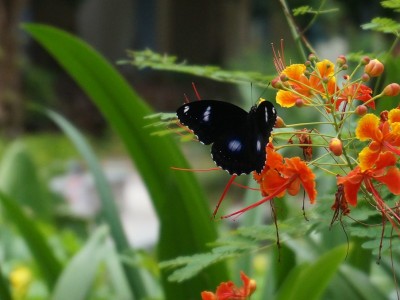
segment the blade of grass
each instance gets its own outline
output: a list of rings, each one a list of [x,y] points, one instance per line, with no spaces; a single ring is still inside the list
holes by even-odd
[[[328,285],[330,280],[336,273],[340,265],[344,260],[348,250],[347,245],[341,245],[320,256],[317,261],[310,265],[300,265],[292,270],[296,276],[289,275],[287,279],[281,286],[277,299],[293,300],[306,299],[310,300],[315,299],[315,300],[319,299]]]
[[[17,227],[23,237],[33,256],[50,290],[53,288],[62,269],[61,263],[57,259],[42,233],[39,230],[35,221],[28,217],[15,200],[9,197],[2,192],[0,192],[0,201],[7,214]]]
[[[101,226],[91,236],[82,249],[75,255],[64,269],[58,280],[52,295],[52,299],[57,300],[68,300],[72,299],[77,300],[82,300],[87,299],[91,289],[101,262],[105,260],[106,246],[107,248],[106,239],[108,236],[108,230],[106,226]]]
[[[113,197],[111,188],[108,183],[94,152],[79,131],[66,119],[59,114],[53,111],[36,106],[36,110],[45,114],[57,124],[70,139],[73,143],[86,162],[94,178],[96,189],[98,191],[102,207],[102,213],[110,228],[113,238],[120,253],[127,251],[130,247],[122,226],[118,211]],[[135,288],[135,295],[138,297],[145,297],[148,292],[144,290],[144,286],[139,270],[124,265],[125,274]]]
[[[10,290],[8,283],[8,282],[1,271],[0,269],[0,299],[8,300],[12,300],[12,298]]]
[[[76,81],[98,107],[108,121],[124,142],[135,164],[147,186],[160,221],[160,238],[158,246],[158,255],[161,261],[184,255],[207,251],[207,243],[216,239],[217,235],[214,223],[209,220],[210,212],[203,193],[193,175],[188,172],[171,171],[170,166],[189,167],[180,150],[170,136],[158,137],[152,137],[149,132],[143,128],[148,124],[144,117],[154,112],[141,100],[128,84],[104,58],[86,44],[66,32],[44,25],[24,25],[24,29],[32,35],[65,69]],[[190,299],[197,298],[200,292],[205,289],[212,289],[228,277],[225,264],[220,263],[209,268],[194,278],[179,284],[167,282],[168,272],[163,270],[162,277],[166,299]]]

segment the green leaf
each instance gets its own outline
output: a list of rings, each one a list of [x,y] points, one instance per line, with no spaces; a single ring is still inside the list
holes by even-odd
[[[293,16],[297,16],[302,15],[313,12],[313,11],[312,7],[311,7],[307,5],[303,6],[301,6],[293,9],[292,12],[293,10]]]
[[[101,262],[105,260],[105,252],[107,247],[106,240],[108,233],[107,227],[103,226],[97,229],[91,236],[82,249],[75,255],[64,269],[58,280],[52,295],[52,299],[57,300],[68,300],[72,299],[77,300],[86,299],[89,294]]]
[[[177,62],[177,58],[174,56],[163,55],[158,53],[153,52],[150,50],[146,50],[142,51],[129,51],[128,54],[133,61],[123,61],[119,63],[130,63],[140,68],[151,68],[157,70],[170,71],[184,73],[192,75],[211,79],[217,81],[232,83],[247,83],[252,82],[252,84],[266,88],[270,87],[269,83],[273,78],[273,76],[267,76],[257,72],[231,71],[222,69],[216,66],[189,65],[184,62]]]
[[[358,299],[368,300],[381,299],[388,299],[387,295],[384,295],[379,288],[379,287],[374,284],[366,274],[358,270],[347,265],[343,265],[339,273],[340,278],[345,282],[347,286],[349,286],[356,295],[358,295]],[[343,297],[342,293],[339,294]]]
[[[44,187],[38,176],[36,167],[24,143],[20,140],[16,140],[7,147],[0,164],[0,189],[6,194],[11,196],[20,204],[28,206],[33,211],[36,216],[49,219],[51,212],[51,198],[45,194]]]
[[[360,26],[365,30],[371,30],[385,33],[389,33],[394,34],[398,36],[400,28],[400,24],[394,20],[389,18],[385,18],[377,17],[373,19],[372,19],[370,23],[367,23]]]
[[[57,124],[71,140],[74,144],[87,163],[90,170],[94,178],[95,185],[99,195],[102,206],[102,213],[110,228],[112,236],[120,253],[127,252],[130,246],[123,230],[118,211],[113,197],[111,188],[108,183],[94,152],[84,138],[72,124],[60,115],[50,110],[47,110],[36,106],[36,110],[45,114]],[[126,275],[131,282],[132,286],[139,287],[134,290],[140,294],[146,294],[144,287],[143,281],[140,274],[137,269],[125,267]]]
[[[305,299],[310,300],[315,299],[319,299],[328,285],[331,279],[337,271],[339,266],[345,259],[347,251],[347,245],[341,245],[320,256],[319,259],[310,265],[300,265],[295,268],[282,285],[279,291],[277,299],[281,299],[290,300],[290,299],[297,300]]]
[[[381,2],[382,7],[387,8],[393,9],[396,12],[400,12],[400,1],[398,0],[386,0]]]
[[[10,288],[7,280],[3,275],[3,274],[0,269],[0,299],[8,300],[12,300],[12,298]]]
[[[217,235],[214,223],[209,220],[210,212],[204,194],[198,185],[193,174],[171,170],[171,166],[189,167],[180,150],[170,136],[158,137],[151,137],[149,131],[144,129],[148,121],[143,118],[154,112],[143,102],[122,77],[104,58],[82,41],[65,32],[48,26],[31,24],[23,26],[67,71],[71,75],[97,106],[125,144],[150,193],[154,205],[160,221],[160,238],[158,248],[158,255],[160,260],[165,260],[184,255],[205,252],[206,244],[216,239]],[[162,279],[164,287],[164,292],[167,299],[187,299],[196,298],[202,290],[215,288],[221,281],[227,278],[225,264],[214,265],[191,280],[180,284],[169,283],[167,279],[169,272],[162,272]]]
[[[4,209],[13,222],[21,233],[35,260],[47,284],[50,289],[54,286],[62,268],[60,263],[55,256],[46,239],[39,230],[34,220],[28,217],[15,200],[7,196],[2,192],[0,192],[0,201]]]

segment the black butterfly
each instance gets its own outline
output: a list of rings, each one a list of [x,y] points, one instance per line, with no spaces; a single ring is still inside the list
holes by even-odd
[[[180,122],[192,130],[202,144],[213,144],[211,150],[212,158],[217,165],[231,174],[241,175],[242,174],[248,174],[253,171],[259,173],[263,170],[266,160],[266,152],[265,148],[270,136],[277,117],[277,113],[271,102],[263,101],[252,107],[248,113],[239,107],[227,102],[212,100],[200,100],[185,104],[177,109],[177,116]]]

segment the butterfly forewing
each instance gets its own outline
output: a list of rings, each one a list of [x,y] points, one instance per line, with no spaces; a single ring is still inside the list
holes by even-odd
[[[227,102],[212,100],[199,100],[182,105],[177,111],[178,118],[181,123],[191,129],[198,138],[200,142],[207,145],[213,143],[220,136],[228,132],[233,131],[242,124],[246,122],[248,113],[239,107]]]

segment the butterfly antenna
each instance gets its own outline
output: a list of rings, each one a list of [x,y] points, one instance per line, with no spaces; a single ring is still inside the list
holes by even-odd
[[[238,175],[232,175],[230,179],[225,187],[225,188],[214,210],[213,215],[213,217],[214,219],[222,202],[224,198],[230,187],[234,181],[237,176]]]
[[[197,100],[201,100],[201,98],[196,87],[194,82],[192,82],[192,86],[194,91],[197,98]]]

